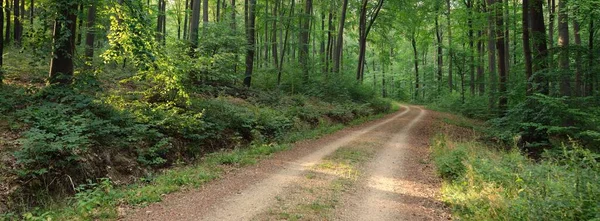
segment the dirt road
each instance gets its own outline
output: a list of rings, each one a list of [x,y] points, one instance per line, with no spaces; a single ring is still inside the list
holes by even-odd
[[[199,189],[168,195],[162,202],[137,210],[123,220],[299,220],[441,220],[451,218],[441,202],[437,201],[439,184],[428,161],[428,151],[427,144],[433,133],[433,124],[436,114],[414,106],[406,106],[396,113],[387,116],[382,119],[344,130],[319,139],[297,143],[292,150],[282,152],[253,166],[237,170]]]

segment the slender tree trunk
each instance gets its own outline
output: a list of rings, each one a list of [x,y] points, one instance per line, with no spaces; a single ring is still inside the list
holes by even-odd
[[[340,66],[342,57],[343,45],[343,39],[344,29],[346,17],[347,8],[348,4],[348,0],[343,0],[343,2],[341,14],[340,18],[339,23],[338,33],[336,37],[336,45],[334,51],[333,57],[334,63],[333,72],[335,73],[339,73],[340,71]]]
[[[533,93],[532,79],[533,74],[532,61],[532,53],[530,43],[529,23],[530,17],[529,19],[530,9],[530,4],[529,0],[523,0],[522,8],[523,12],[522,20],[522,24],[524,55],[525,61],[526,83],[527,81],[526,90],[526,95],[529,96]]]
[[[246,26],[247,32],[247,41],[248,46],[246,56],[246,68],[244,82],[245,87],[251,87],[251,79],[253,71],[254,59],[254,55],[256,46],[255,41],[255,16],[256,0],[249,0],[249,6],[245,8],[249,11],[247,13],[248,17]]]
[[[439,23],[439,15],[436,15],[435,20],[436,37],[437,43],[437,73],[438,89],[438,93],[441,92],[442,85],[443,71],[443,42],[442,35]]]
[[[77,7],[75,4],[70,8],[64,5],[58,5],[59,10],[58,12],[60,16],[55,20],[53,38],[54,50],[50,65],[49,82],[51,84],[57,83],[66,85],[72,83],[73,71],[74,71],[73,62],[75,43],[77,15],[76,16]]]
[[[568,11],[566,6],[568,1],[564,0],[559,0],[558,20],[559,42],[558,42],[560,50],[560,58],[559,60],[561,81],[560,84],[560,94],[563,96],[571,96],[570,68],[569,47],[570,40],[569,38]]]
[[[413,50],[414,59],[415,75],[415,99],[418,98],[419,88],[419,69],[418,56],[417,45],[416,40],[415,33],[413,33],[411,39],[411,43]]]
[[[576,71],[575,75],[575,86],[574,95],[579,97],[583,95],[583,77],[582,68],[581,61],[582,63],[581,54],[581,47],[582,41],[581,43],[580,27],[579,22],[575,19],[573,19],[574,40],[577,47],[577,49],[575,55],[575,67]]]
[[[195,51],[198,47],[198,41],[200,17],[200,12],[201,0],[191,0],[192,2],[192,13],[190,21],[190,44],[191,42],[192,55],[195,56]]]
[[[278,58],[279,60],[278,53],[278,46],[277,33],[278,29],[277,22],[280,18],[278,16],[278,10],[280,6],[280,0],[275,0],[275,7],[274,5],[272,16],[273,16],[272,29],[271,44],[273,61],[274,66],[278,71],[279,67],[278,68],[279,64]]]
[[[488,58],[489,86],[489,109],[493,111],[496,107],[497,101],[496,96],[497,90],[497,86],[496,51],[495,42],[496,36],[495,38],[496,29],[494,19],[493,0],[487,0],[486,4],[484,4],[485,9],[484,9],[487,13],[488,28],[487,31]]]
[[[0,0],[0,10],[0,39],[3,35],[4,29],[4,0]],[[3,56],[0,56],[0,85],[4,84],[3,83],[4,76],[3,61]],[[0,40],[0,55],[3,55],[4,49],[4,41],[2,40]]]
[[[447,6],[447,24],[448,32],[449,54],[449,58],[448,79],[449,89],[452,94],[453,89],[453,50],[452,37],[451,16],[451,5],[450,0],[446,0]]]
[[[10,44],[11,40],[11,10],[10,5],[11,1],[10,0],[6,0],[5,15],[6,13],[6,25],[5,40],[5,44]]]
[[[203,25],[204,27],[208,24],[209,20],[209,9],[208,0],[203,0],[202,7],[203,5],[203,12],[202,10],[203,20]]]
[[[469,48],[469,72],[470,80],[469,85],[471,96],[475,96],[475,60],[474,51],[475,47],[474,40],[473,20],[472,16],[473,12],[473,4],[472,0],[467,0],[467,11],[468,15],[467,20],[468,31],[467,36],[468,34]]]
[[[34,25],[34,11],[35,7],[34,0],[30,0],[30,6],[29,11],[30,15],[29,17],[30,23],[30,25],[33,29]]]
[[[333,41],[332,37],[333,29],[333,14],[330,8],[330,11],[328,15],[328,23],[327,40],[326,53],[325,64],[325,68],[324,73],[328,74],[330,71],[330,62],[332,55]]]
[[[485,61],[484,60],[485,49],[484,48],[484,38],[483,31],[479,30],[481,31],[478,31],[478,40],[479,38],[477,45],[478,58],[477,73],[477,80],[476,78],[478,93],[481,97],[485,94],[484,73],[485,72],[484,65]]]
[[[505,114],[507,110],[508,106],[507,87],[507,81],[506,50],[503,30],[496,28],[496,34],[497,38],[496,41],[496,47],[498,54],[498,59],[499,81],[499,101],[498,105],[501,116]],[[498,2],[496,10],[496,27],[504,27],[502,4],[502,2]]]
[[[593,66],[595,61],[594,50],[594,31],[589,31],[588,46],[589,56],[588,63],[588,69],[591,70]],[[596,74],[596,77],[593,72],[589,71],[588,78],[589,80],[587,90],[587,96],[593,96],[594,94],[595,87],[599,86],[597,83],[598,78]],[[594,22],[594,18],[592,14],[590,19],[589,28],[588,30],[595,30]]]
[[[291,18],[293,17],[295,8],[295,0],[291,0],[291,2],[289,12],[289,18],[286,24],[285,30],[285,34],[282,52],[280,61],[279,66],[277,81],[278,87],[281,83],[281,80],[283,68],[283,65],[286,52],[290,53],[289,52],[287,48],[288,44],[289,34],[291,23]]]
[[[367,38],[372,26],[375,21],[377,17],[379,12],[383,6],[384,0],[379,0],[377,5],[372,14],[369,14],[369,19],[367,22],[367,12],[368,0],[363,0],[361,9],[360,13],[359,26],[359,58],[357,72],[357,80],[362,83],[364,76],[364,66],[366,58],[365,53],[366,55],[366,50]]]
[[[186,40],[188,39],[188,21],[189,17],[190,3],[192,2],[189,2],[194,0],[185,0],[185,9],[184,14],[183,31],[183,39]]]
[[[96,14],[96,2],[92,1],[91,4],[88,9],[87,18],[87,22],[86,45],[85,51],[86,63],[86,68],[90,70],[93,64],[94,52],[95,33],[96,33],[94,26],[95,26]]]
[[[548,0],[549,21],[548,26],[548,45],[547,47],[551,49],[554,48],[554,39],[555,27],[556,9],[556,5],[555,0]],[[550,68],[553,67],[554,56],[552,50],[551,50],[547,53],[549,53],[548,58],[551,60],[548,64]]]
[[[216,14],[215,18],[217,23],[220,22],[221,8],[221,0],[217,0],[216,7]]]
[[[14,33],[13,31],[14,36],[15,44],[19,46],[21,45],[21,29],[22,29],[20,17],[20,0],[14,0],[13,2],[14,20]]]
[[[533,78],[533,92],[548,95],[549,93],[548,83],[545,76],[539,72],[548,69],[548,58],[549,54],[547,42],[547,38],[544,21],[543,12],[543,4],[542,0],[530,0],[531,6],[530,10],[531,34],[533,45],[533,65],[532,65],[534,77]]]
[[[304,18],[301,26],[300,35],[300,42],[299,55],[300,63],[302,67],[303,75],[304,82],[308,82],[309,76],[308,57],[309,59],[309,43],[310,25],[311,21],[310,20],[310,16],[312,8],[312,0],[305,0]]]

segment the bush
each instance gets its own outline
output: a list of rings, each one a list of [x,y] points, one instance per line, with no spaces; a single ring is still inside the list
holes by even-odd
[[[456,144],[462,148],[448,149],[451,142],[438,137],[434,149],[438,153],[434,154],[436,165],[444,171],[462,171],[446,165],[453,165],[457,156],[463,156],[462,162],[465,168],[461,174],[454,172],[449,176],[443,176],[450,181],[443,185],[443,200],[450,205],[459,219],[470,220],[594,220],[600,218],[600,208],[597,204],[600,200],[600,156],[577,146],[563,146],[562,151],[547,153],[544,159],[537,163],[532,161],[516,150],[506,152],[490,150],[478,143]]]

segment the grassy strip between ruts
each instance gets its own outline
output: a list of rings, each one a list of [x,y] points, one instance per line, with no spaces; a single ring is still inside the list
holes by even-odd
[[[20,216],[26,220],[82,220],[117,219],[124,208],[131,207],[143,207],[151,203],[161,201],[163,195],[179,191],[185,188],[197,188],[205,183],[218,178],[224,174],[224,166],[239,168],[256,163],[274,153],[288,149],[293,142],[306,139],[314,139],[324,135],[332,133],[344,128],[342,124],[323,124],[314,129],[291,133],[283,139],[283,144],[253,144],[248,147],[227,151],[218,152],[207,155],[194,165],[165,170],[156,175],[143,178],[139,182],[125,186],[114,186],[110,180],[104,179],[97,182],[77,187],[78,193],[73,197],[61,202],[48,202],[45,206],[23,214],[0,214],[0,220],[7,220],[18,219]],[[382,117],[386,114],[378,114],[353,120],[349,125],[356,125]],[[399,110],[399,104],[394,104],[391,113]]]
[[[434,159],[439,173],[445,180],[442,189],[442,200],[452,207],[454,216],[461,220],[600,220],[600,172],[599,155],[573,145],[546,154],[545,158],[538,163],[526,158],[516,147],[509,151],[493,149],[481,143],[465,141],[457,141],[445,135],[439,135],[434,140],[433,145]]]
[[[360,166],[366,162],[374,156],[375,150],[372,145],[364,143],[342,147],[326,158],[320,163],[314,166],[304,175],[303,180],[297,183],[285,194],[276,197],[277,203],[267,211],[254,218],[254,220],[328,220],[333,219],[333,212],[339,204],[342,194],[350,189],[361,175]]]

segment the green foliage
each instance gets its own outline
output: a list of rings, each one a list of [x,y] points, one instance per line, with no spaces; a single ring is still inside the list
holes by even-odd
[[[450,205],[458,218],[466,220],[593,220],[599,218],[600,210],[597,203],[600,198],[600,165],[598,161],[600,156],[575,145],[571,147],[563,146],[561,151],[549,154],[540,162],[533,162],[516,150],[507,152],[490,150],[478,143],[455,143],[443,137],[437,137],[433,149],[441,154],[435,154],[435,162],[438,167],[450,169],[456,175],[446,183],[443,188],[443,200]],[[462,156],[462,168],[450,168],[444,165],[450,157],[447,155]],[[451,149],[450,146],[459,146]]]

